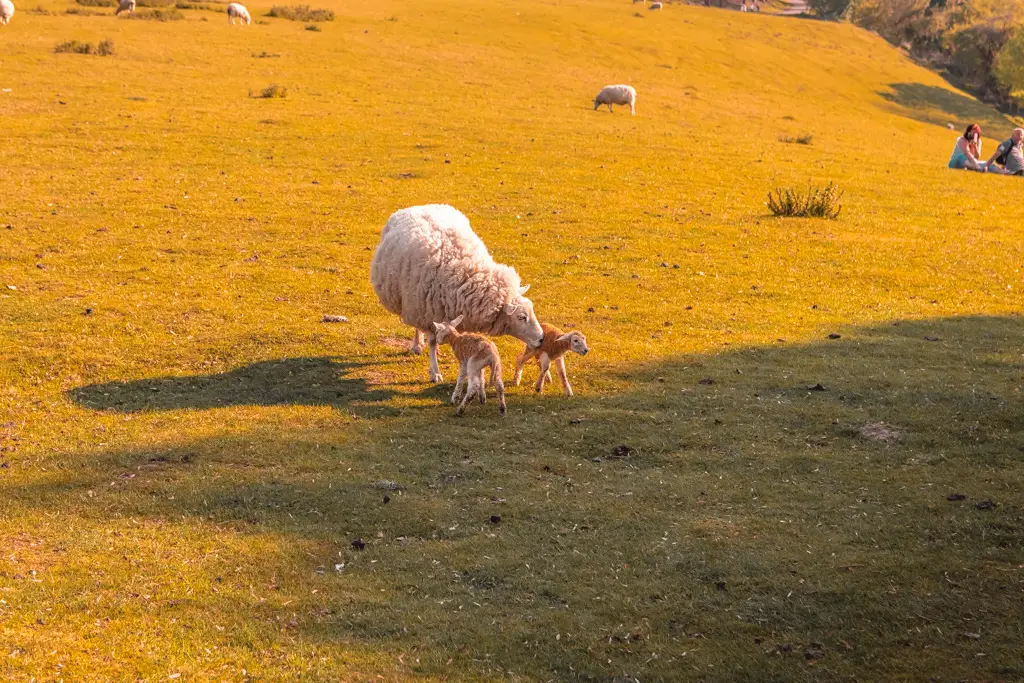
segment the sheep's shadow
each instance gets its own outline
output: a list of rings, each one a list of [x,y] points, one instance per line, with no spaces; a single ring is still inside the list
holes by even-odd
[[[365,362],[342,361],[328,356],[261,361],[218,374],[162,377],[124,382],[119,381],[88,385],[70,390],[67,395],[75,403],[91,409],[125,413],[188,409],[206,409],[236,406],[273,406],[296,405],[343,407],[355,403],[387,401],[395,392],[373,388],[365,378],[350,376],[353,370],[367,366]]]

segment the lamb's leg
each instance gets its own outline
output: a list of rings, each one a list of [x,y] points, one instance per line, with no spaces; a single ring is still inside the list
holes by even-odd
[[[464,366],[460,364],[459,370],[451,399],[453,405],[457,403],[461,394],[459,389],[468,390],[466,385],[467,377]]]
[[[564,394],[568,397],[573,397],[573,392],[568,379],[564,363],[564,357],[559,357],[555,362],[556,369],[560,377],[563,387]]]
[[[423,353],[424,336],[424,332],[414,327],[414,335],[412,344],[408,352],[413,355],[419,355]]]
[[[535,388],[536,392],[541,392],[543,389],[545,381],[550,377],[549,369],[550,365],[550,359],[544,352],[540,356],[540,371]]]
[[[499,413],[504,416],[506,412],[506,405],[504,389],[504,385],[500,373],[496,373],[492,366],[492,382],[495,387],[497,396],[499,403]]]
[[[478,375],[479,397],[479,402],[484,405],[486,401],[486,393],[485,372],[485,368],[481,368]]]
[[[467,376],[468,388],[456,412],[456,416],[461,416],[465,413],[466,405],[473,396],[476,390],[475,382],[471,373]]]
[[[429,331],[424,334],[429,347],[430,359],[430,367],[429,372],[431,381],[435,383],[441,383],[443,378],[439,371],[437,358],[438,346],[435,334]]]
[[[529,348],[527,348],[516,358],[516,368],[514,378],[514,382],[515,386],[519,386],[520,384],[523,371],[525,364],[531,359],[533,354]]]

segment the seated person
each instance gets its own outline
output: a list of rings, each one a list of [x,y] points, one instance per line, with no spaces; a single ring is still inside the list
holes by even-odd
[[[1022,150],[1022,141],[1024,141],[1024,128],[1017,128],[1012,131],[1011,137],[1001,143],[986,165],[989,172],[1005,175],[1024,175],[1024,150]]]
[[[981,152],[981,130],[979,125],[975,123],[967,126],[963,135],[958,138],[947,167],[954,169],[962,169],[985,172],[987,165],[980,160]]]

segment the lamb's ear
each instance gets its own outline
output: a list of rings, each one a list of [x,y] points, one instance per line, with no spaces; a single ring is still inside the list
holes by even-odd
[[[510,316],[513,315],[518,308],[517,304],[510,302],[505,304],[503,310],[505,314]]]
[[[527,285],[521,286],[518,289],[520,295],[525,295],[525,293],[529,290],[530,286],[528,283]]]
[[[440,331],[441,327],[439,323],[435,322],[432,323],[435,332],[436,332]]]
[[[568,341],[572,338],[572,333],[570,332],[557,337],[555,341],[559,342],[563,342]]]
[[[458,326],[462,321],[464,316],[460,315],[454,319],[449,323],[452,328],[457,328]]]

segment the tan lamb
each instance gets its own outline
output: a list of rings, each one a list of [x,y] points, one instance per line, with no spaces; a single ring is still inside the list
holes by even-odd
[[[570,350],[585,356],[589,350],[585,336],[579,331],[564,333],[556,327],[542,322],[542,327],[544,334],[542,343],[539,348],[526,347],[517,359],[514,381],[517,387],[520,383],[525,364],[536,357],[540,365],[540,373],[535,388],[537,392],[542,392],[545,383],[552,380],[549,370],[550,364],[554,364],[559,374],[565,395],[571,397],[573,392],[568,379],[564,363],[564,355]]]
[[[459,363],[459,370],[451,400],[452,405],[459,403],[456,413],[457,417],[463,415],[467,404],[474,396],[478,397],[480,403],[484,404],[486,400],[486,384],[484,380],[484,370],[490,368],[490,384],[495,387],[499,403],[499,411],[502,416],[506,413],[506,405],[500,356],[496,345],[482,334],[460,333],[455,329],[462,321],[463,317],[461,314],[449,323],[433,323],[434,333],[438,345],[449,344]],[[464,389],[465,393],[460,402],[460,391]]]

